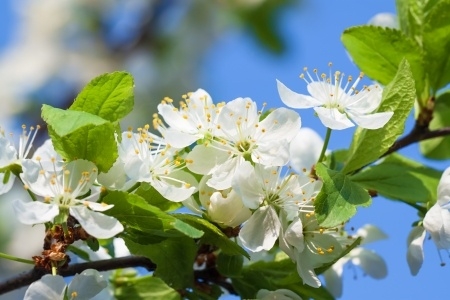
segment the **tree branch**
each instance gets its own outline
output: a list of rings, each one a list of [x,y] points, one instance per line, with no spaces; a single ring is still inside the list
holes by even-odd
[[[156,264],[146,257],[142,256],[129,256],[125,257],[115,258],[104,260],[95,261],[69,265],[67,268],[59,270],[59,275],[64,277],[71,276],[82,272],[87,269],[95,269],[99,271],[105,271],[123,268],[134,267],[143,267],[150,271],[154,271],[156,268]],[[28,285],[40,279],[44,275],[49,273],[42,269],[35,268],[28,272],[21,274],[2,283],[0,283],[0,295],[14,290]]]
[[[386,156],[405,147],[417,142],[430,139],[432,138],[441,137],[445,136],[450,135],[450,127],[446,127],[439,129],[430,131],[428,128],[420,126],[416,124],[416,125],[410,133],[396,141],[388,150],[388,151],[381,156],[382,157]]]

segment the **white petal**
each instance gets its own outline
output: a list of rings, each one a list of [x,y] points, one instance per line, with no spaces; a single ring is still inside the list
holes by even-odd
[[[14,175],[11,173],[9,173],[9,177],[10,176],[7,182],[3,182],[5,181],[5,173],[0,173],[0,195],[7,193],[12,187],[14,183],[15,179],[15,175]]]
[[[195,173],[204,175],[209,173],[223,163],[229,158],[229,154],[225,151],[220,151],[213,147],[209,147],[202,145],[196,145],[192,151],[187,154],[186,160],[191,161],[193,163],[188,163],[187,166],[189,170]]]
[[[221,130],[216,133],[221,136],[230,140],[238,140],[242,137],[252,136],[255,129],[255,124],[257,124],[259,120],[259,116],[256,103],[249,98],[238,98],[227,103],[222,109],[218,117],[217,121],[221,126]],[[239,122],[241,126],[235,126]]]
[[[40,280],[36,281],[29,286],[24,296],[24,300],[59,300],[63,299],[66,286],[65,282],[63,277],[58,275],[55,276],[51,275],[44,275]]]
[[[289,143],[295,135],[297,131],[301,125],[301,121],[300,117],[297,112],[286,108],[278,108],[272,112],[263,120],[259,124],[257,134],[255,134],[255,139],[259,142],[279,140],[286,139]]]
[[[15,211],[17,217],[20,222],[24,224],[31,225],[43,223],[51,221],[59,214],[59,207],[54,204],[48,204],[38,201],[29,202],[25,202],[21,200],[15,200],[13,203],[13,207]]]
[[[289,226],[286,231],[284,235],[286,240],[289,244],[293,246],[300,252],[304,251],[305,245],[305,244],[303,232],[303,225],[300,219],[296,218]]]
[[[359,114],[364,114],[371,113],[377,109],[380,105],[382,98],[382,93],[383,91],[381,87],[377,85],[371,85],[358,93],[351,96],[347,97],[344,106],[345,110],[357,112]]]
[[[104,203],[99,203],[90,201],[82,200],[76,200],[76,202],[82,203],[82,204],[87,206],[92,210],[102,212],[110,209],[115,205],[108,205]]]
[[[362,237],[362,240],[361,245],[388,238],[388,236],[376,226],[369,224],[367,224],[357,230],[356,234],[358,237]]]
[[[444,209],[437,203],[435,203],[426,214],[423,221],[423,225],[428,232],[430,233],[433,240],[439,249],[450,249],[450,212],[448,209]]]
[[[437,193],[438,195],[438,203],[445,208],[449,209],[450,207],[450,167],[448,167],[443,173],[439,182]]]
[[[393,115],[393,112],[384,112],[369,114],[365,115],[350,111],[347,111],[347,112],[353,121],[359,126],[366,129],[377,129],[383,127],[390,120]]]
[[[175,202],[180,202],[185,200],[191,196],[195,192],[196,188],[192,186],[188,187],[183,184],[181,186],[177,186],[173,183],[168,180],[154,180],[151,185],[163,196],[168,200]]]
[[[244,159],[240,156],[229,159],[221,165],[219,166],[213,171],[212,176],[207,182],[208,185],[218,190],[222,190],[227,189],[231,187],[233,178],[237,170],[244,161]]]
[[[342,278],[343,268],[344,264],[349,260],[345,260],[345,263],[341,263],[342,259],[341,259],[336,262],[336,263],[332,265],[332,267],[325,271],[323,274],[325,280],[325,284],[328,291],[336,298],[338,298],[342,296],[343,286]]]
[[[231,227],[235,227],[245,222],[252,214],[250,210],[246,207],[244,205],[241,199],[234,190],[232,190],[224,196],[221,192],[215,192],[211,195],[210,200],[209,206],[207,207],[208,211],[208,214],[212,220],[218,223]]]
[[[409,234],[407,243],[408,245],[407,256],[407,260],[410,271],[413,276],[417,275],[422,265],[424,259],[423,248],[423,242],[425,238],[426,234],[425,229],[421,226],[415,226]]]
[[[107,287],[107,282],[100,273],[96,270],[91,269],[87,269],[80,274],[76,274],[72,280],[68,287],[67,294],[70,295],[75,292],[77,296],[76,295],[75,299],[90,299],[99,293],[105,288]]]
[[[78,159],[70,162],[66,166],[66,170],[70,172],[70,180],[67,187],[71,190],[74,197],[78,197],[79,195],[83,195],[88,192],[91,187],[95,181],[98,174],[98,170],[94,163],[87,160],[82,159]],[[88,171],[89,175],[87,182],[85,175]],[[80,184],[81,181],[84,184]]]
[[[100,173],[97,178],[98,183],[99,183],[109,189],[115,190],[119,190],[123,188],[125,185],[127,181],[127,177],[124,168],[124,163],[119,158],[113,165],[107,173]]]
[[[232,181],[232,186],[235,191],[240,195],[245,206],[251,209],[257,209],[262,202],[265,196],[263,192],[261,183],[258,176],[256,175],[254,167],[248,162],[246,161],[241,164],[236,173]]]
[[[284,84],[277,80],[277,86],[279,95],[283,103],[287,106],[293,108],[309,108],[321,105],[324,103],[310,96],[296,93],[289,89]]]
[[[355,248],[349,253],[352,258],[352,262],[353,264],[361,267],[365,273],[372,277],[372,278],[379,279],[385,278],[387,275],[387,267],[385,262],[382,257],[381,257],[373,251],[367,249],[361,248]]]
[[[313,166],[318,160],[323,146],[323,139],[313,130],[309,128],[301,127],[297,134],[292,140],[290,144],[290,164],[295,171],[302,174],[305,168],[308,173]]]
[[[323,124],[327,127],[331,129],[338,130],[347,129],[345,128],[353,127],[354,125],[348,118],[345,114],[341,113],[338,109],[334,108],[330,109],[322,107],[314,107],[314,109],[318,115],[318,116]]]
[[[281,227],[281,223],[274,209],[269,206],[264,206],[255,211],[249,219],[243,226],[239,234],[239,239],[245,247],[254,252],[264,250],[268,251],[273,247],[280,233]]]
[[[200,138],[200,136],[196,134],[188,133],[177,130],[173,128],[168,128],[166,129],[160,129],[161,134],[163,135],[167,143],[176,148],[183,148],[189,146],[195,142]]]
[[[297,254],[297,260],[296,258],[297,266],[297,271],[299,275],[302,279],[304,284],[306,284],[315,288],[321,287],[321,283],[316,274],[313,266],[308,258],[311,255],[303,255],[306,253],[302,252],[299,252],[295,250]]]
[[[96,238],[105,239],[113,237],[124,230],[122,224],[116,219],[98,212],[92,211],[82,205],[70,207],[70,214],[78,221],[85,231]]]
[[[289,144],[288,140],[279,139],[275,141],[276,140],[267,141],[263,143],[259,143],[256,149],[253,150],[251,156],[253,162],[258,163],[265,166],[281,166],[286,165],[289,161]]]

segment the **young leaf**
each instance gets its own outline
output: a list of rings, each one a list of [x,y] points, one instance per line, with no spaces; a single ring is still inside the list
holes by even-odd
[[[426,17],[431,9],[441,0],[423,0],[419,1],[415,0],[397,0],[396,3],[397,9],[397,13],[401,29],[406,35],[415,40],[420,44],[422,44],[423,29]]]
[[[176,218],[149,204],[141,197],[135,194],[129,194],[125,192],[117,191],[112,191],[102,200],[108,204],[114,204],[114,207],[104,212],[105,214],[116,217],[127,229],[132,229],[150,236],[165,237],[176,237],[187,236],[193,238],[200,238],[203,234],[203,232]]]
[[[359,184],[368,190],[372,190],[385,197],[395,200],[412,203],[425,202],[436,199],[437,195],[436,193],[439,180],[441,176],[441,172],[422,165],[412,160],[406,158],[394,152],[380,163],[370,167],[355,175],[351,176],[351,180]]]
[[[124,238],[126,245],[132,254],[145,256],[152,260],[157,266],[153,276],[161,278],[166,284],[175,289],[183,289],[193,286],[194,280],[193,266],[197,251],[197,246],[192,239],[185,237],[170,238],[163,241],[161,243],[148,245],[141,245],[131,241],[125,237]]]
[[[176,291],[167,285],[164,281],[159,278],[149,275],[145,276],[138,277],[132,278],[127,278],[118,282],[113,282],[114,286],[114,297],[118,300],[141,299],[170,300],[180,300],[180,294]]]
[[[427,67],[428,80],[431,89],[435,92],[440,88],[448,84],[450,80],[450,58],[449,54],[450,50],[450,0],[441,0],[435,4],[424,19],[423,34],[424,63]]]
[[[389,28],[370,26],[357,26],[345,30],[341,37],[343,44],[352,57],[356,65],[369,77],[385,85],[392,81],[397,72],[398,67],[404,58],[409,62],[411,71],[416,84],[416,88],[418,96],[422,92],[424,79],[421,50],[417,43],[398,30]]]
[[[218,271],[223,275],[227,277],[232,277],[239,276],[243,266],[244,258],[242,255],[228,255],[222,252],[220,252],[217,258],[216,262]]]
[[[42,106],[42,117],[48,125],[48,131],[53,143],[55,150],[64,158],[68,161],[79,159],[85,159],[94,162],[101,172],[105,172],[109,170],[118,157],[117,146],[114,135],[115,129],[113,124],[97,116],[84,112],[63,110],[46,105]]]
[[[117,121],[125,117],[128,113],[132,111],[134,103],[134,85],[133,78],[129,73],[123,72],[114,72],[101,75],[93,79],[79,94],[69,109],[71,110],[87,112],[98,116],[111,122]]]
[[[230,255],[243,255],[248,258],[250,258],[248,254],[244,249],[234,242],[229,239],[221,230],[211,223],[206,220],[196,216],[187,214],[175,214],[174,216],[184,222],[204,232],[201,242],[205,244],[214,245],[220,248],[223,253]]]
[[[383,90],[383,100],[377,112],[392,111],[395,113],[385,126],[379,129],[374,130],[370,130],[358,128],[355,132],[350,148],[348,160],[342,171],[344,173],[349,173],[362,167],[376,160],[389,149],[389,148],[404,131],[404,125],[409,114],[414,104],[415,100],[414,81],[407,61],[403,60],[399,66],[397,74],[390,84]]]
[[[351,181],[350,177],[340,172],[328,169],[322,163],[316,164],[316,172],[323,182],[322,190],[320,191],[315,200],[315,211],[319,224],[324,227],[332,227],[346,221],[356,213],[356,206],[367,206],[371,204],[371,198],[367,191],[357,184]]]
[[[434,159],[446,159],[450,158],[450,135],[445,137],[440,137],[427,140],[420,142],[420,149],[423,155],[429,158]],[[433,112],[433,118],[429,125],[429,130],[434,130],[439,129],[445,127],[450,127],[450,92],[446,92],[438,97],[435,102],[435,108]]]
[[[143,182],[140,186],[135,192],[138,195],[145,199],[148,204],[155,206],[164,211],[172,211],[177,209],[181,207],[182,205],[181,203],[175,202],[170,201],[165,198],[153,187],[150,184]]]

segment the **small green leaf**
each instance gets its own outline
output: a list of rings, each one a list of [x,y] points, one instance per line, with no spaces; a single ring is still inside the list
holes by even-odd
[[[352,57],[356,65],[369,77],[385,85],[391,82],[397,73],[398,67],[404,58],[409,62],[413,78],[415,79],[417,93],[419,96],[424,88],[424,77],[422,63],[422,53],[420,48],[416,42],[405,35],[401,31],[394,29],[382,27],[368,26],[357,26],[345,30],[341,37],[343,44]]]
[[[399,200],[404,202],[413,203],[433,201],[437,198],[437,187],[441,176],[441,172],[427,167],[395,153],[390,155],[383,161],[379,164],[370,167],[357,174],[351,176],[352,181],[358,183],[365,188],[372,190],[385,197],[395,200]]]
[[[155,206],[164,211],[173,211],[181,207],[182,205],[181,203],[170,201],[165,198],[153,187],[149,184],[144,182],[140,186],[135,192],[135,193],[143,198],[149,204]]]
[[[440,0],[423,0],[419,1],[415,0],[397,0],[396,3],[397,9],[397,13],[400,25],[401,30],[407,35],[418,42],[420,44],[422,44],[422,34],[426,16],[427,16],[431,8],[433,8]]]
[[[113,282],[114,287],[114,295],[115,299],[120,300],[127,300],[131,299],[136,300],[142,299],[169,300],[180,300],[180,294],[172,288],[167,285],[164,281],[159,278],[149,275],[146,276],[144,276],[133,278],[124,278],[119,282]]]
[[[367,192],[367,191],[357,184],[351,181],[350,177],[340,172],[328,169],[320,162],[316,167],[317,174],[323,182],[323,186],[316,198],[315,203],[315,211],[319,224],[325,227],[333,227],[346,221],[356,213],[356,206],[369,206],[371,203],[371,198]]]
[[[397,74],[390,84],[383,90],[383,100],[377,112],[393,111],[395,113],[385,126],[379,129],[373,130],[358,128],[355,132],[350,148],[348,160],[342,171],[342,172],[347,173],[357,170],[374,161],[381,157],[404,131],[404,125],[415,101],[414,82],[410,71],[408,62],[403,60],[398,69]]]
[[[243,255],[248,258],[250,258],[248,254],[244,249],[234,242],[229,239],[220,229],[213,224],[204,219],[193,215],[185,214],[174,214],[175,217],[188,224],[204,232],[204,235],[201,239],[201,243],[205,244],[214,245],[220,248],[223,253],[230,255]]]
[[[428,158],[435,159],[446,159],[450,158],[450,136],[445,136],[431,139],[420,142],[420,149],[424,156]],[[436,130],[445,127],[450,127],[450,92],[446,92],[437,98],[435,104],[435,108],[433,112],[433,118],[429,125],[429,130]]]
[[[113,124],[97,116],[84,112],[63,110],[46,105],[42,106],[42,117],[48,125],[48,131],[53,143],[54,148],[62,157],[68,161],[79,159],[85,159],[94,162],[101,172],[105,172],[109,170],[118,157],[117,146],[114,135],[115,129]]]
[[[73,253],[82,259],[86,261],[90,261],[91,260],[89,254],[85,251],[72,245],[68,245],[67,250]]]
[[[200,238],[203,234],[203,232],[176,218],[149,204],[141,197],[135,194],[129,194],[125,192],[117,191],[112,191],[102,200],[108,204],[114,204],[113,208],[103,212],[108,215],[113,216],[123,223],[127,231],[128,228],[145,234],[149,236],[164,237],[176,237],[187,236],[193,238]]]
[[[167,239],[158,244],[142,245],[135,243],[125,237],[124,238],[126,245],[132,254],[146,256],[157,265],[154,276],[161,278],[166,284],[175,289],[182,289],[192,287],[194,283],[194,278],[193,267],[197,251],[197,245],[193,240],[187,237],[177,237]]]
[[[133,78],[129,73],[123,72],[114,72],[101,75],[93,79],[79,94],[69,109],[76,111],[83,111],[98,116],[111,122],[115,122],[125,117],[128,113],[132,111],[134,103],[134,85]]]
[[[223,275],[227,277],[234,277],[240,275],[243,266],[244,258],[242,255],[228,255],[222,252],[218,255],[216,262],[218,271]]]

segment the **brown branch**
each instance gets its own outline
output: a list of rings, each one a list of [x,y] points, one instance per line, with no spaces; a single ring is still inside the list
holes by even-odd
[[[420,126],[417,124],[410,133],[396,141],[381,157],[387,156],[388,155],[405,147],[417,142],[439,137],[450,135],[450,127],[446,127],[439,129],[430,131],[428,128]]]
[[[156,269],[156,265],[149,259],[143,256],[128,256],[126,257],[116,258],[82,263],[70,265],[67,268],[59,270],[59,275],[66,277],[75,275],[80,273],[87,269],[95,269],[99,271],[105,271],[123,268],[134,267],[144,267],[149,271],[153,271]],[[0,283],[0,295],[28,285],[40,279],[44,275],[49,273],[42,269],[35,268],[28,272],[21,274],[2,283]]]

